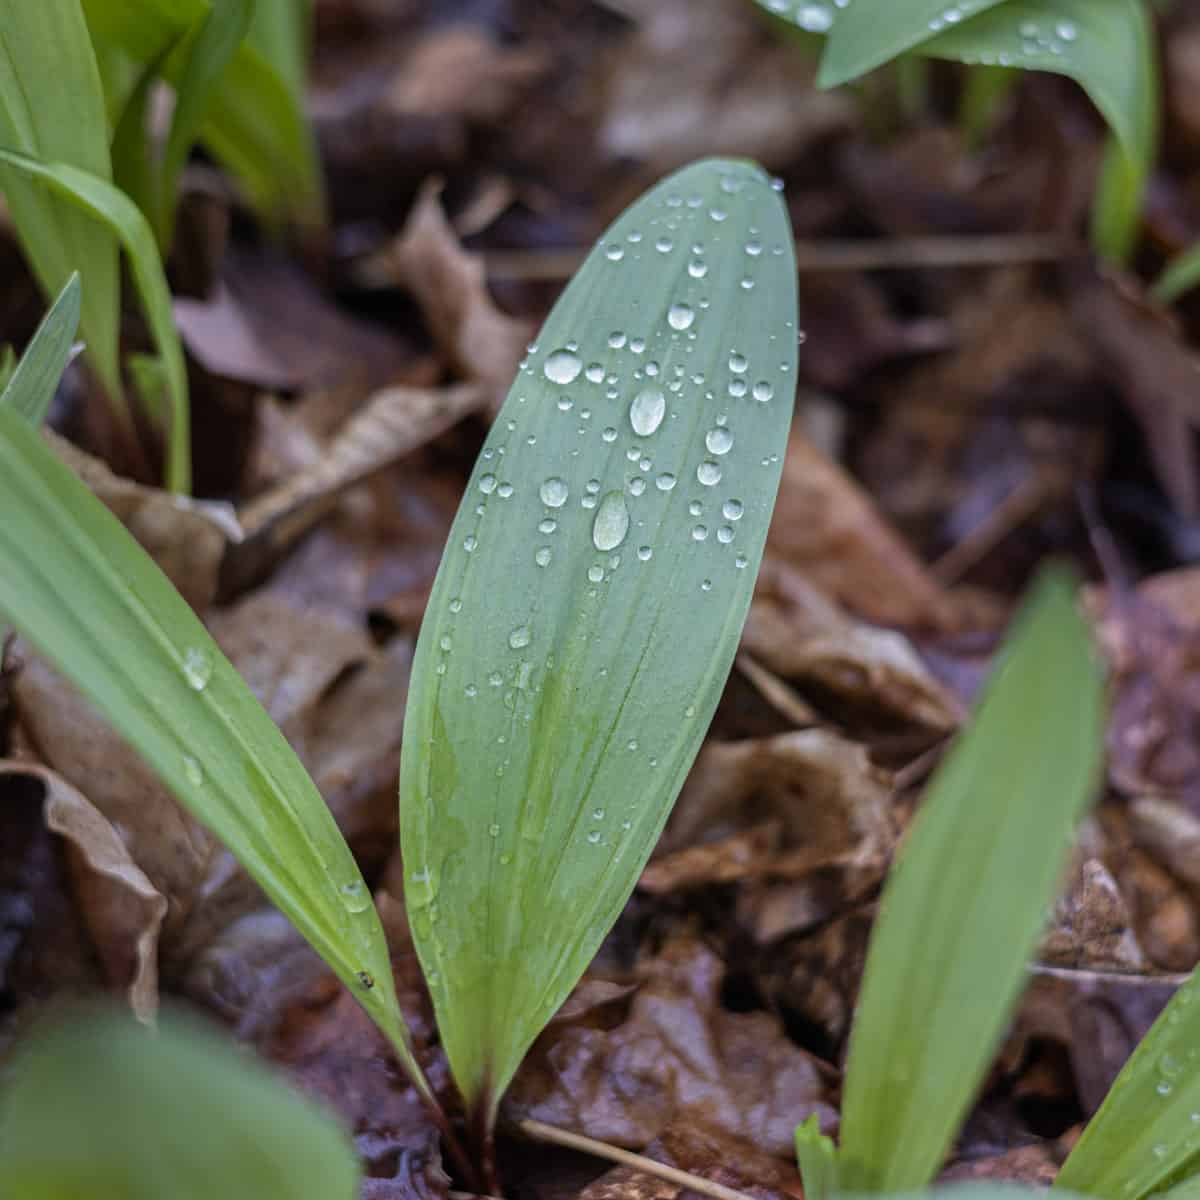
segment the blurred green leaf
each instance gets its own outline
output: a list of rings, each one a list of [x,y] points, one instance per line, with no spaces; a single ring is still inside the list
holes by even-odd
[[[0,1091],[0,1194],[18,1200],[214,1200],[356,1200],[361,1170],[350,1141],[334,1120],[221,1036],[190,1021],[170,1019],[155,1034],[116,1014],[76,1014],[70,1022],[37,1034],[18,1051]]]
[[[207,146],[239,179],[250,201],[266,220],[276,223],[288,219],[312,225],[323,220],[323,195],[314,142],[303,111],[287,80],[255,46],[245,41],[237,50],[209,99],[200,135]],[[177,88],[182,85],[186,62],[183,40],[211,11],[209,0],[81,0],[93,36],[98,42],[116,46],[144,67],[163,57],[163,75]]]
[[[818,1116],[814,1114],[795,1130],[795,1142],[797,1161],[802,1178],[804,1200],[829,1200],[837,1190],[837,1150],[832,1140],[820,1131]]]
[[[616,221],[558,300],[493,426],[450,535],[422,627],[413,669],[402,750],[401,814],[407,908],[454,1077],[484,1127],[529,1045],[571,990],[630,894],[699,747],[730,667],[748,607],[778,484],[795,389],[796,279],[786,208],[764,175],[751,164],[714,160],[693,165],[657,186]]]
[[[1172,259],[1164,269],[1150,289],[1151,296],[1160,303],[1170,305],[1200,283],[1200,241]]]
[[[40,160],[67,163],[105,181],[111,178],[104,97],[88,31],[77,0],[0,0],[0,145]],[[119,365],[119,298],[118,243],[111,230],[18,169],[0,167],[0,184],[21,243],[48,302],[59,294],[73,272],[79,272],[82,282],[80,322],[91,365],[119,419],[131,430],[130,417],[124,402]]]
[[[172,315],[171,298],[152,230],[136,204],[118,188],[106,180],[63,163],[45,163],[0,148],[0,162],[45,185],[49,191],[69,202],[116,235],[126,252],[150,330],[163,363],[172,415],[167,432],[166,484],[174,491],[189,492],[191,484],[190,427],[186,367]]]
[[[391,1041],[411,1075],[429,1095],[411,1053],[395,994],[387,947],[371,897],[330,812],[289,745],[180,595],[117,519],[84,486],[10,406],[0,406],[0,557],[0,613],[81,691],[157,773],[185,807],[214,832],[345,983]]]
[[[69,361],[80,316],[80,286],[78,274],[72,274],[51,308],[43,319],[0,395],[0,406],[11,404],[34,429],[41,425],[49,409],[60,379]]]
[[[934,1177],[990,1062],[1024,985],[1027,962],[1041,930],[1078,820],[1096,785],[1103,737],[1103,683],[1088,629],[1076,610],[1073,579],[1054,570],[1044,572],[1016,621],[971,725],[960,737],[932,781],[888,881],[870,943],[846,1068],[838,1166],[838,1191],[893,1192],[923,1186]]]
[[[256,0],[250,34],[251,43],[274,68],[286,85],[298,109],[303,110],[305,101],[313,15],[311,0]]]

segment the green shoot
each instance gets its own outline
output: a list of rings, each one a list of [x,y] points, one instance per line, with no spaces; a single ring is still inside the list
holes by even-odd
[[[80,287],[78,274],[72,274],[52,307],[43,319],[0,395],[0,406],[10,404],[34,429],[41,425],[48,412],[60,379],[69,362],[80,315]]]
[[[1151,296],[1160,303],[1166,305],[1172,304],[1200,283],[1200,242],[1179,254],[1169,262],[1150,289]]]

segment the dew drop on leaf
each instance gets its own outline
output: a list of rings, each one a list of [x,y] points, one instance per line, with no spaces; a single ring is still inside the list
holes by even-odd
[[[716,455],[723,455],[729,452],[733,445],[733,434],[726,428],[718,426],[707,433],[705,441],[706,446],[710,452]]]
[[[190,648],[185,652],[183,664],[183,671],[189,687],[198,692],[204,690],[210,680],[212,672],[212,664],[205,652],[197,648]]]
[[[572,383],[580,374],[583,366],[582,361],[576,353],[567,349],[558,349],[548,355],[543,365],[543,370],[546,377],[556,384],[565,385]]]
[[[515,628],[510,632],[508,640],[509,646],[513,649],[520,649],[529,645],[531,640],[531,632],[528,626],[523,625]]]
[[[649,387],[637,393],[630,405],[629,414],[630,423],[635,433],[642,437],[650,436],[658,430],[665,415],[666,401],[664,393],[659,388]]]
[[[721,481],[722,475],[720,465],[710,460],[706,460],[697,466],[697,479],[702,485],[713,486]]]
[[[567,501],[569,490],[565,481],[558,477],[550,477],[543,482],[539,491],[542,502],[549,507],[554,508],[560,507]]]
[[[695,315],[694,310],[688,305],[684,303],[677,303],[670,306],[667,314],[668,324],[677,331],[685,331],[693,324]]]
[[[595,547],[602,552],[616,549],[624,540],[629,530],[630,518],[624,495],[619,491],[610,491],[602,499],[596,512],[593,524],[592,534]]]
[[[360,880],[352,880],[340,885],[339,894],[343,905],[349,913],[357,913],[365,911],[370,903],[370,897],[365,884]]]

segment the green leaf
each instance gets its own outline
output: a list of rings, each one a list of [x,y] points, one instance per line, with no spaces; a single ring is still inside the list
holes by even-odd
[[[286,85],[295,105],[302,110],[305,101],[313,15],[311,0],[256,0],[250,34],[251,43],[274,68]]]
[[[122,192],[106,180],[63,163],[46,163],[0,148],[0,162],[47,186],[48,190],[65,199],[115,234],[126,251],[148,324],[163,363],[171,409],[171,420],[167,435],[166,483],[173,490],[186,493],[191,485],[190,428],[186,367],[172,315],[171,298],[152,231],[138,207]]]
[[[397,1002],[382,928],[357,866],[325,803],[284,738],[181,597],[123,526],[47,448],[14,410],[0,405],[0,558],[0,612],[88,698],[157,773],[185,807],[215,833],[346,984],[391,1041],[418,1086],[429,1093],[410,1051]]]
[[[833,1141],[820,1131],[818,1118],[814,1113],[794,1131],[797,1161],[800,1169],[805,1200],[830,1200],[837,1190],[837,1152]]]
[[[43,161],[64,162],[104,180],[111,178],[105,105],[94,54],[78,0],[0,0],[0,144]],[[73,204],[17,170],[0,168],[0,183],[23,249],[48,301],[59,294],[73,271],[82,276],[81,325],[91,364],[119,418],[127,425],[131,419],[124,404],[119,365],[119,285],[117,240],[109,229],[91,220]]]
[[[266,220],[276,222],[289,218],[312,225],[323,220],[323,195],[314,142],[302,109],[288,82],[254,45],[243,43],[236,51],[215,92],[211,94],[201,133],[203,141],[238,177],[250,201]],[[145,67],[168,51],[162,73],[177,88],[181,85],[185,64],[180,41],[210,12],[210,0],[81,0],[89,26],[96,41],[116,46]]]
[[[69,361],[80,315],[80,287],[78,274],[73,273],[51,308],[41,322],[0,396],[0,406],[10,404],[35,428],[41,425],[49,409],[60,379]]]
[[[839,1185],[842,1190],[892,1192],[922,1186],[933,1178],[981,1081],[1025,982],[1025,966],[1042,927],[1075,827],[1096,783],[1102,740],[1103,681],[1086,626],[1075,609],[1073,581],[1057,571],[1044,573],[1014,625],[974,720],[952,749],[932,782],[886,887],[871,942],[850,1042],[839,1148]]]
[[[1060,1172],[1055,1185],[1093,1196],[1119,1196],[1134,1200],[1151,1195],[1200,1172],[1200,1003],[1197,999],[1197,982],[1194,973],[1177,991],[1125,1065]]]
[[[1173,303],[1200,283],[1200,241],[1176,256],[1169,262],[1150,289],[1151,296],[1160,303],[1168,305]]]
[[[299,1095],[223,1037],[190,1021],[166,1020],[156,1035],[120,1015],[89,1014],[40,1033],[18,1051],[0,1098],[0,1194],[22,1200],[162,1200],[210,1200],[217,1195],[232,1200],[355,1200],[361,1171],[350,1140],[329,1115]]]
[[[565,998],[617,917],[651,851],[700,744],[730,667],[750,599],[778,483],[792,409],[796,347],[796,278],[786,209],[765,176],[752,164],[714,160],[694,165],[664,181],[625,213],[588,258],[552,311],[493,426],[452,529],[421,630],[412,675],[401,762],[401,821],[408,912],[454,1077],[484,1129],[525,1050]]]

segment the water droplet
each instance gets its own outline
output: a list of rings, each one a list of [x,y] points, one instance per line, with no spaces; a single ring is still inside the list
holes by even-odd
[[[651,547],[647,545],[644,545],[638,548],[637,555],[639,559],[644,562],[652,559],[653,551]]]
[[[745,568],[748,564],[748,559],[746,555],[738,554],[735,559],[735,567],[740,570]]]
[[[752,239],[745,244],[745,251],[749,256],[754,257],[761,255],[763,247],[761,242],[756,239]]]
[[[697,524],[692,528],[691,535],[693,540],[698,542],[705,541],[708,536],[708,530],[706,526],[702,524]]]
[[[339,890],[343,905],[349,913],[357,913],[365,911],[370,903],[370,896],[364,883],[360,880],[351,880],[341,885]]]
[[[716,207],[712,207],[709,211],[709,215],[710,219],[717,223],[723,222],[727,218],[727,214],[726,210]]]
[[[755,400],[765,403],[769,401],[773,398],[774,392],[773,386],[768,382],[764,380],[760,380],[754,384],[752,393]]]
[[[203,691],[211,678],[212,670],[212,663],[202,649],[190,648],[184,654],[183,670],[186,681],[191,688],[198,692]]]
[[[559,508],[566,502],[569,492],[568,486],[565,481],[558,477],[550,477],[543,482],[539,490],[540,498],[545,505],[552,508]]]
[[[529,645],[531,640],[531,632],[528,626],[522,625],[513,629],[509,634],[508,641],[510,648],[515,649],[520,649]]]
[[[548,546],[542,546],[537,549],[534,556],[535,564],[540,567],[544,567],[548,566],[552,559],[552,549]]]
[[[666,399],[664,393],[657,387],[648,387],[637,393],[630,405],[629,412],[630,424],[637,435],[644,437],[653,435],[661,425],[666,409]]]
[[[748,361],[746,357],[735,351],[730,354],[728,366],[731,371],[738,374],[744,373],[748,367]]]
[[[496,823],[489,824],[488,831],[489,835],[493,838],[498,838],[500,831],[500,826]]]
[[[1168,1147],[1163,1143],[1158,1143],[1153,1146],[1152,1152],[1155,1157],[1159,1159],[1165,1158],[1167,1153]]]
[[[444,652],[449,652],[452,648],[452,641],[451,637],[447,635],[444,635],[440,638],[439,643],[440,649]]]
[[[573,406],[574,402],[570,396],[564,395],[559,398],[557,402],[557,406],[559,410],[565,412],[570,411]]]
[[[592,534],[595,547],[601,551],[609,551],[615,549],[624,541],[629,529],[630,517],[624,496],[620,491],[609,491],[601,501],[594,517]]]
[[[702,278],[707,274],[708,268],[707,264],[700,258],[692,258],[688,264],[688,272],[691,277],[696,278]]]
[[[707,433],[705,443],[710,453],[717,455],[723,455],[729,452],[733,445],[733,434],[726,428],[718,426]]]
[[[746,380],[742,378],[733,378],[728,385],[728,391],[731,397],[737,398],[741,398],[745,396],[748,390]]]
[[[600,843],[601,837],[601,832],[593,830],[587,834],[587,840],[589,844],[596,845]]]
[[[718,464],[709,460],[704,460],[697,468],[697,478],[702,485],[712,486],[721,481],[722,475],[721,469]]]
[[[594,564],[588,568],[587,577],[591,583],[599,583],[603,581],[604,575],[604,570],[602,566],[598,564]]]
[[[193,757],[189,755],[183,755],[183,762],[184,774],[189,783],[198,787],[204,784],[204,773],[198,761]]]
[[[512,483],[506,481],[499,484],[497,490],[497,494],[500,498],[505,499],[509,498],[513,495],[514,487]]]
[[[590,382],[596,384],[603,382],[605,373],[603,365],[597,362],[588,365],[585,371],[585,378]]]
[[[684,331],[691,327],[694,321],[695,313],[691,307],[684,303],[677,303],[670,306],[667,314],[668,324],[677,331]]]
[[[731,526],[724,525],[718,528],[717,535],[718,541],[723,544],[728,544],[733,541],[734,531]]]
[[[604,252],[607,259],[614,262],[620,261],[624,256],[624,247],[614,243],[606,246]]]
[[[616,428],[609,426],[602,431],[602,440],[607,443],[612,443],[617,439],[618,435]]]
[[[462,602],[460,598],[455,597],[448,603],[448,608],[451,613],[457,613],[461,611],[462,607]]]
[[[725,501],[722,507],[722,512],[725,518],[730,521],[736,521],[740,519],[744,512],[744,505],[739,499],[731,498]]]
[[[497,479],[494,474],[488,473],[480,477],[478,484],[479,490],[485,494],[491,494],[497,487]]]
[[[557,528],[557,521],[551,517],[545,517],[539,522],[538,531],[544,534],[553,534]]]
[[[463,542],[463,547],[466,552],[471,553],[478,547],[478,539],[473,535],[468,535]]]
[[[631,351],[636,354],[640,354],[644,351],[646,343],[644,338],[639,337],[635,337],[630,340],[629,345]]]
[[[469,684],[464,687],[464,694],[469,698],[475,698],[478,693],[478,689],[476,685],[472,684]]]
[[[672,491],[677,482],[676,476],[668,472],[663,472],[656,477],[655,484],[659,491],[667,492]]]
[[[684,717],[690,719],[695,716],[696,710],[694,705],[688,705],[684,711]]]
[[[701,590],[708,593],[712,588],[712,580],[705,578],[701,584]]]
[[[562,385],[570,384],[578,377],[583,367],[582,360],[574,351],[567,349],[558,349],[548,355],[543,365],[543,370],[546,377],[553,382]]]
[[[689,514],[696,517],[700,516],[703,511],[703,504],[698,500],[693,500],[689,502],[688,508]]]
[[[494,671],[488,675],[488,682],[491,687],[500,687],[503,682],[503,678],[500,672]]]
[[[614,331],[608,335],[607,344],[611,349],[620,349],[624,347],[627,339],[625,333],[621,331]]]

